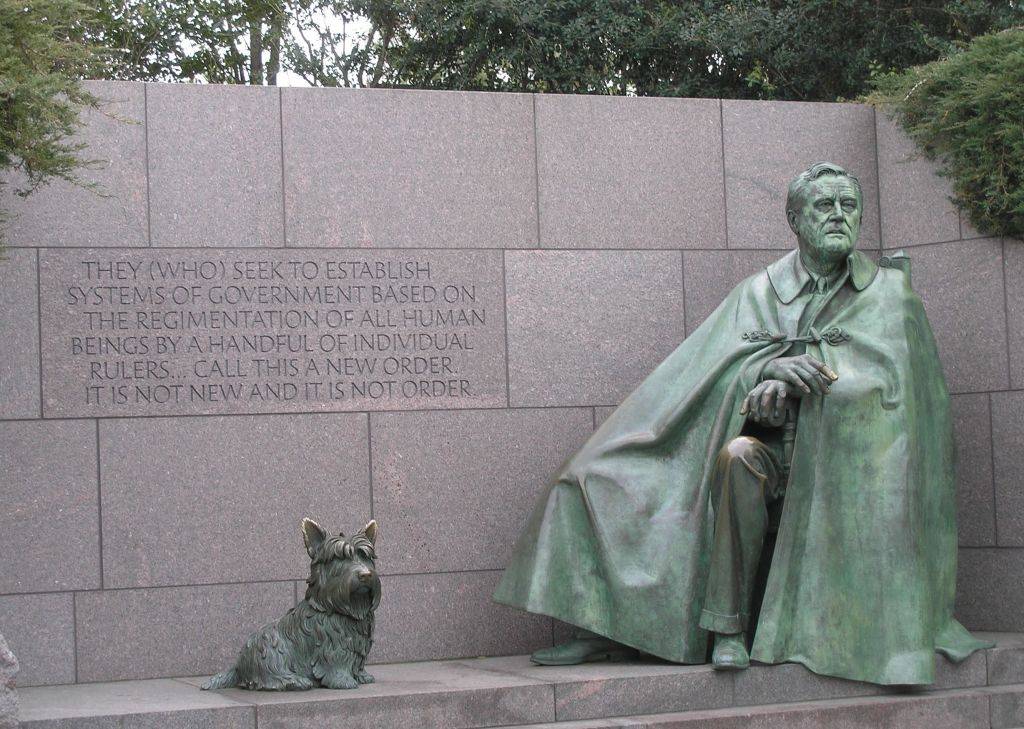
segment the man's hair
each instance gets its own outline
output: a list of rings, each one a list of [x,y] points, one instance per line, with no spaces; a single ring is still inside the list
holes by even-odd
[[[812,181],[824,176],[845,177],[852,182],[856,190],[861,206],[863,206],[863,195],[861,185],[858,179],[839,165],[827,162],[817,162],[793,179],[789,184],[786,205],[787,216],[791,210],[795,211],[803,196]]]

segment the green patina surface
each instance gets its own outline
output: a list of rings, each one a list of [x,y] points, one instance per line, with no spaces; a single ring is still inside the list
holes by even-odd
[[[859,229],[861,194],[846,178],[826,175],[791,194],[790,221],[801,247],[742,283],[623,403],[563,467],[541,499],[515,549],[495,598],[500,602],[559,619],[671,661],[699,664],[707,659],[710,633],[699,625],[706,594],[714,519],[709,499],[715,454],[750,423],[743,401],[761,383],[766,364],[807,352],[839,375],[827,394],[813,392],[802,396],[783,511],[753,643],[752,658],[764,662],[799,662],[818,673],[883,684],[927,684],[934,681],[936,650],[958,661],[986,644],[973,638],[953,617],[957,545],[954,454],[949,399],[933,336],[919,297],[911,289],[908,269],[881,266],[853,248]],[[827,296],[813,290],[820,275],[832,281]]]

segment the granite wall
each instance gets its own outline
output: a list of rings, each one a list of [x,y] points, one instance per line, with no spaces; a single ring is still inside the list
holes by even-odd
[[[1024,467],[1024,343],[1024,244],[981,237],[960,219],[927,163],[908,160],[908,142],[872,109],[854,105],[433,92],[101,83],[94,88],[111,103],[83,129],[103,196],[55,183],[23,201],[5,196],[15,214],[0,275],[0,485],[0,628],[21,660],[23,685],[209,673],[225,666],[248,631],[283,612],[300,597],[307,566],[297,526],[305,515],[347,532],[377,518],[384,595],[373,658],[380,662],[528,652],[563,633],[552,621],[495,606],[489,598],[512,543],[546,478],[633,386],[709,313],[730,287],[793,245],[782,211],[785,183],[814,160],[832,159],[859,174],[867,197],[861,245],[869,249],[909,248],[915,281],[936,330],[955,407],[961,462],[961,618],[978,629],[1024,630],[1024,501],[1016,476]]]

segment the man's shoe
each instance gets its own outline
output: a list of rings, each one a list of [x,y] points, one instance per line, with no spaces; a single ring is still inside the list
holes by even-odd
[[[745,633],[731,634],[716,634],[712,658],[713,669],[718,670],[740,670],[748,668],[750,664],[749,654],[746,647]]]
[[[638,657],[638,651],[606,638],[596,637],[574,638],[550,648],[545,648],[537,651],[530,656],[530,660],[536,664],[558,666],[579,664],[589,662],[606,661],[613,662],[627,660]]]

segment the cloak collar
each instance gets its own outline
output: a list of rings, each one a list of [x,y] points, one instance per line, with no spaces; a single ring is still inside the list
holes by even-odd
[[[780,301],[785,304],[792,302],[810,280],[810,275],[801,262],[798,249],[794,249],[790,253],[767,267],[767,274]],[[878,269],[877,264],[859,250],[854,250],[847,259],[850,282],[856,290],[861,291],[873,281]]]

